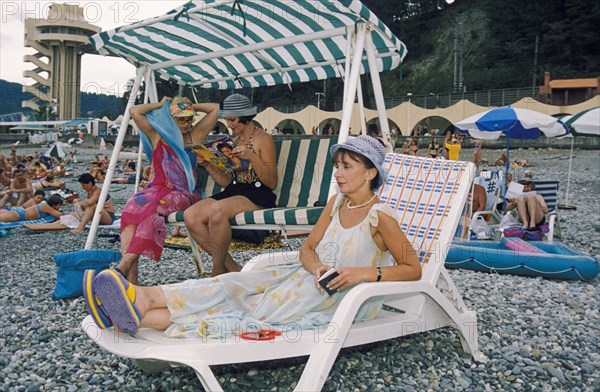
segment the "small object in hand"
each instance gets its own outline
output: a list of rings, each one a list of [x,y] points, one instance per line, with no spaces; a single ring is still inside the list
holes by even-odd
[[[339,275],[338,271],[333,268],[331,268],[322,275],[318,280],[319,283],[328,294],[332,295],[339,291],[337,290],[339,289],[334,289],[330,288],[327,286],[329,282]]]

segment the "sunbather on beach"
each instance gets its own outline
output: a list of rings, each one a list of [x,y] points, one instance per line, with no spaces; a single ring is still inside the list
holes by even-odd
[[[13,207],[6,209],[0,209],[0,222],[12,222],[34,220],[45,218],[49,216],[52,216],[58,219],[62,214],[60,211],[60,207],[62,206],[63,200],[59,195],[52,195],[47,202],[32,206],[28,208],[18,207]]]
[[[191,235],[198,244],[212,256],[213,263],[212,276],[228,272],[240,271],[241,267],[236,263],[228,252],[232,237],[232,232],[229,219],[241,212],[275,207],[276,196],[272,190],[276,188],[278,180],[275,145],[272,136],[255,125],[252,121],[257,112],[256,107],[252,107],[248,98],[239,94],[234,94],[224,99],[219,116],[227,121],[228,126],[237,137],[234,141],[236,146],[233,152],[235,157],[251,162],[249,166],[235,169],[230,172],[224,172],[208,161],[199,161],[219,186],[225,187],[224,191],[198,202],[186,210],[184,214],[185,225]]]
[[[476,167],[476,169],[479,169],[479,165],[481,160],[481,156],[483,148],[484,141],[480,139],[476,139],[474,142],[474,150],[473,161]]]
[[[0,209],[9,203],[15,207],[20,206],[33,196],[33,189],[31,181],[25,177],[25,169],[18,169],[14,171],[13,177],[8,188],[0,192]]]
[[[281,328],[291,325],[300,329],[312,329],[321,327],[330,321],[341,300],[352,287],[362,282],[417,280],[421,275],[420,263],[411,245],[403,234],[396,218],[396,211],[379,201],[375,192],[384,182],[386,175],[383,167],[385,148],[374,137],[360,136],[342,144],[333,145],[331,152],[337,170],[335,178],[341,192],[330,199],[316,225],[300,249],[298,263],[272,266],[263,270],[227,273],[216,278],[190,280],[175,284],[150,287],[141,287],[130,284],[114,271],[106,270],[96,275],[94,270],[87,270],[84,277],[84,297],[88,311],[101,329],[113,325],[120,330],[132,334],[142,326],[164,330],[168,337],[214,337],[245,333],[250,325],[259,328]],[[355,319],[364,320],[376,317],[383,301],[373,299],[362,305]],[[325,284],[328,290],[338,290],[329,296],[317,280],[333,266],[339,275]]]
[[[92,220],[101,191],[92,175],[88,173],[84,173],[77,179],[83,190],[87,193],[87,197],[83,200],[75,199],[73,203],[75,211],[69,215],[75,216],[80,222],[78,226],[71,231],[74,233],[82,232],[85,228],[86,224]],[[113,223],[115,219],[115,208],[113,203],[109,194],[108,193],[100,219],[100,225],[109,225]]]
[[[543,196],[534,192],[535,188],[535,184],[531,181],[523,180],[518,182],[524,186],[523,193],[515,198],[508,199],[507,207],[507,211],[511,211],[517,208],[518,218],[523,225],[523,229],[533,230],[545,223],[545,216],[548,212],[548,208],[544,200]]]
[[[476,212],[485,210],[487,202],[487,195],[486,191],[484,187],[478,184],[473,184],[473,192],[472,207],[471,216]]]
[[[5,157],[4,154],[0,153],[0,185],[2,185],[6,187],[10,186],[11,179],[13,168]]]
[[[25,208],[26,209],[32,206],[38,205],[38,204],[42,203],[45,199],[45,192],[42,190],[36,190],[33,197],[26,201],[21,207]]]
[[[57,181],[55,181],[54,175],[50,174],[48,174],[45,178],[41,179],[38,181],[32,182],[32,185],[35,190],[41,190],[51,188],[56,189],[65,187],[65,182],[61,183]]]
[[[156,261],[160,260],[166,235],[165,217],[173,212],[185,209],[201,198],[201,190],[197,188],[195,170],[197,157],[184,149],[186,145],[196,145],[202,143],[204,139],[216,126],[219,103],[202,103],[192,104],[187,98],[177,97],[172,100],[166,97],[159,103],[137,105],[130,109],[131,117],[142,132],[145,152],[152,152],[152,176],[145,189],[130,197],[121,214],[121,246],[123,257],[117,268],[130,282],[138,284],[138,263],[140,255],[149,257]],[[195,112],[202,112],[206,115],[193,126]]]
[[[502,150],[500,153],[499,157],[497,159],[493,164],[493,166],[502,166],[506,165],[507,158],[506,154],[506,150]]]

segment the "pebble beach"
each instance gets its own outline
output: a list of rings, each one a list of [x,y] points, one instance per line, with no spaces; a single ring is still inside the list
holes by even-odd
[[[600,277],[590,281],[569,281],[484,273],[465,270],[449,270],[468,308],[478,312],[479,349],[489,360],[484,363],[476,362],[462,351],[458,335],[450,327],[359,347],[341,350],[323,390],[330,391],[600,391]],[[203,390],[191,368],[174,368],[158,374],[146,374],[127,359],[115,356],[100,349],[81,329],[80,324],[86,313],[83,298],[57,300],[52,298],[57,270],[52,254],[83,249],[87,235],[61,231],[36,234],[19,227],[0,240],[0,391],[190,391]],[[600,260],[600,150],[574,150],[568,204],[577,206],[577,210],[558,210],[563,242]],[[304,357],[284,360],[214,367],[217,377],[225,391],[292,391],[304,367]],[[559,204],[566,204],[569,161],[569,150],[546,149],[511,149],[510,159],[526,159],[531,166],[514,171],[517,181],[526,169],[532,171],[535,179],[560,180]],[[140,264],[141,284],[146,285],[172,283],[198,277],[191,253],[185,250],[166,248],[159,263],[143,259]],[[100,152],[81,148],[78,155],[80,163],[74,167],[76,176],[85,171],[86,162]],[[117,200],[124,200],[132,194],[133,185],[114,185],[111,195]],[[119,243],[111,243],[108,238],[97,238],[94,248],[119,250]],[[256,255],[258,250],[233,253],[233,258],[242,264]],[[494,162],[500,150],[483,150],[483,157]],[[68,189],[80,191],[75,176],[66,179]],[[472,159],[472,149],[462,149],[461,159]],[[290,245],[297,249],[303,238],[293,238]],[[210,270],[209,257],[202,254],[204,268]],[[17,154],[30,154],[37,150],[21,148]]]

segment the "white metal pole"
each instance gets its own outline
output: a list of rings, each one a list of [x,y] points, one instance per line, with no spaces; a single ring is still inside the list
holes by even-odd
[[[374,44],[373,44],[371,31],[369,30],[367,37],[366,35],[365,48],[370,72],[370,76],[372,84],[382,135],[385,140],[391,143],[391,147],[393,152],[394,145],[391,139],[388,121],[386,111],[384,97],[376,61]]]
[[[569,162],[569,168],[567,181],[566,198],[566,205],[569,206],[569,202],[570,182],[573,156],[574,142],[574,136],[572,136],[571,139],[570,157]]]
[[[349,126],[351,118],[354,101],[356,94],[361,65],[362,55],[364,48],[364,43],[367,29],[365,24],[361,24],[359,27],[359,33],[356,39],[356,43],[354,46],[354,53],[350,64],[348,76],[345,80],[344,99],[343,112],[338,139],[338,143],[343,143],[348,139],[349,131]],[[329,192],[329,197],[333,196],[337,191],[337,186],[332,177]]]
[[[344,80],[343,101],[343,105],[345,105],[346,100],[348,96],[348,92],[350,75],[351,66],[353,33],[352,27],[347,27],[346,38],[346,59],[344,65]]]
[[[136,96],[139,90],[141,83],[141,81],[145,71],[145,67],[141,67],[136,70],[136,78],[132,88],[118,135],[115,144],[107,172],[97,204],[94,215],[85,245],[85,249],[89,249],[92,247],[97,231],[101,216],[114,173],[120,150],[126,133],[130,118],[129,110],[134,105]]]
[[[321,133],[319,131],[320,129],[320,97],[321,97],[320,93],[316,93],[318,99],[317,106],[317,118],[316,133],[317,135]]]
[[[350,76],[346,83],[348,84],[347,95],[344,101],[342,121],[341,122],[338,143],[342,143],[347,140],[349,133],[349,128],[354,102],[356,95],[358,82],[360,75],[360,69],[366,33],[366,24],[361,24],[359,27],[359,33],[356,39],[356,43],[354,46],[354,51],[350,71]]]
[[[364,107],[363,95],[362,90],[362,86],[360,80],[360,74],[359,77],[357,85],[357,94],[356,92],[358,103],[359,118],[360,124],[361,134],[363,135],[367,135],[366,121],[366,117]]]

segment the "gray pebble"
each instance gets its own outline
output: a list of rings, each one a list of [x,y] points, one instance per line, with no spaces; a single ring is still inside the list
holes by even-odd
[[[469,308],[478,311],[480,348],[490,361],[478,364],[463,354],[456,332],[450,327],[341,351],[323,391],[427,390],[470,391],[527,390],[543,392],[553,390],[585,391],[600,390],[600,358],[597,329],[591,327],[600,325],[600,292],[597,278],[590,282],[549,280],[508,275],[489,274],[463,270],[449,270],[450,275]],[[104,352],[80,330],[79,323],[86,313],[82,299],[54,300],[51,296],[54,289],[56,269],[52,254],[84,248],[85,235],[57,232],[33,236],[25,229],[14,229],[7,238],[0,238],[0,258],[3,268],[0,285],[0,391],[21,391],[44,390],[61,392],[118,390],[137,391],[194,391],[202,388],[192,369],[183,368],[171,369],[160,374],[145,374],[128,360]],[[597,180],[600,164],[598,151],[576,151],[570,187],[570,200],[579,208],[575,211],[560,210],[562,241],[597,258],[600,254],[599,218],[600,184]],[[300,359],[244,365],[215,366],[214,370],[226,391],[272,390],[288,391],[294,388],[305,365]],[[145,259],[140,262],[140,274],[143,286],[175,282],[196,277],[194,264],[188,252],[166,248],[159,264]],[[544,156],[569,153],[562,151],[538,150],[518,150],[511,153],[511,157],[529,160],[536,178],[560,179],[559,203],[565,200],[567,160],[543,160]],[[124,200],[131,195],[131,186],[116,186],[110,193],[114,198]],[[119,250],[119,243],[113,244],[100,237],[94,247]],[[234,252],[233,257],[243,263],[259,252]],[[79,189],[75,177],[66,180],[68,188]],[[291,248],[298,249],[302,239],[290,239]],[[203,253],[202,263],[207,270],[211,260]],[[498,152],[483,150],[495,160]],[[96,150],[89,150],[88,154],[92,159]]]

